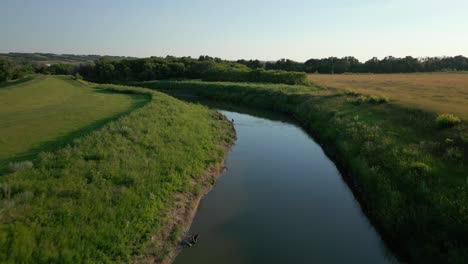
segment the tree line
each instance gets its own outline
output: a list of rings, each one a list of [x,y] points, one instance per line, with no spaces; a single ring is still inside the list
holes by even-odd
[[[220,59],[208,56],[201,56],[197,59],[189,57],[178,57],[168,56],[164,58],[160,57],[115,59],[107,57],[101,57],[90,63],[72,64],[60,63],[49,65],[32,62],[28,64],[23,62],[0,58],[0,81],[4,81],[18,78],[31,73],[66,75],[76,75],[78,74],[88,80],[103,83],[118,83],[136,81],[143,81],[173,79],[200,79],[206,81],[263,82],[272,83],[295,84],[305,83],[306,79],[306,75],[302,72],[293,72],[281,70],[267,70],[261,67],[256,68],[252,68],[240,63]]]
[[[247,82],[262,82],[292,84],[304,83],[307,75],[303,72],[292,72],[281,70],[268,70],[261,68],[251,68],[241,63],[224,60],[207,56],[201,56],[197,59],[189,57],[175,57],[169,56],[164,58],[156,57],[137,59],[112,60],[105,58],[101,58],[97,60],[92,64],[83,64],[77,67],[76,71],[85,78],[97,82],[118,82],[141,81],[172,79],[200,79],[206,81],[224,81]]]
[[[275,62],[261,62],[257,60],[238,60],[237,62],[253,69],[261,67],[270,70],[279,70],[312,73],[334,74],[349,73],[402,73],[425,72],[460,71],[468,71],[468,58],[463,56],[447,57],[432,57],[416,58],[409,56],[403,58],[399,58],[391,56],[386,57],[381,60],[375,57],[363,63],[353,57],[350,56],[341,58],[333,57],[321,59],[310,59],[305,62],[298,62],[287,59],[282,59]]]
[[[18,63],[12,60],[0,58],[0,82],[3,81],[13,80],[21,78],[26,75],[35,73],[44,74],[69,75],[77,73],[77,66],[72,64],[54,64],[50,65],[33,63]]]
[[[447,57],[436,57],[416,58],[409,56],[402,58],[398,58],[390,56],[381,59],[375,57],[363,63],[353,57],[314,59],[310,59],[305,62],[298,62],[287,59],[282,59],[275,62],[264,62],[257,60],[247,60],[229,61],[214,57],[206,56],[200,56],[199,58],[166,56],[168,57],[130,58],[119,59],[106,57],[97,58],[94,62],[77,64],[58,63],[50,65],[33,62],[18,62],[5,58],[0,58],[0,81],[16,79],[30,73],[51,74],[79,74],[90,80],[98,82],[113,82],[142,81],[172,79],[201,79],[207,81],[265,82],[275,83],[296,84],[305,82],[305,73],[339,74],[344,73],[403,73],[449,71],[468,71],[468,58],[463,56]]]

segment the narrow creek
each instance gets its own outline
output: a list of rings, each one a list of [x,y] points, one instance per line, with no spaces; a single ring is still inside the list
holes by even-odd
[[[326,156],[322,149],[305,131],[283,116],[265,119],[248,114],[220,110],[223,114],[234,121],[238,138],[226,161],[227,173],[220,177],[215,187],[201,202],[190,230],[192,234],[199,233],[198,243],[192,247],[184,249],[173,262],[178,264],[191,263],[392,263],[398,262],[364,214],[333,162]]]

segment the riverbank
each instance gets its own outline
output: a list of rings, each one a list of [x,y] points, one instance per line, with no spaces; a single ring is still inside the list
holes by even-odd
[[[394,245],[398,245],[405,259],[415,263],[464,263],[468,258],[468,207],[468,184],[466,176],[467,166],[467,125],[465,121],[453,128],[440,128],[436,122],[436,114],[403,107],[379,98],[367,98],[356,93],[317,88],[312,86],[260,85],[236,83],[212,83],[196,81],[157,81],[138,84],[145,87],[167,91],[189,93],[213,99],[286,113],[294,116],[301,122],[303,127],[315,134],[328,153],[349,174],[348,180],[361,204],[382,234]]]
[[[204,107],[185,103],[161,93],[141,88],[80,82],[103,93],[110,91],[128,94],[141,94],[151,98],[145,105],[90,133],[74,139],[72,143],[60,149],[41,153],[26,167],[18,166],[16,171],[1,177],[0,201],[2,205],[0,212],[0,262],[43,263],[83,263],[87,262],[114,263],[126,263],[139,260],[137,256],[147,256],[152,237],[156,234],[169,235],[170,240],[161,240],[160,250],[151,253],[153,259],[166,260],[178,243],[178,239],[182,236],[183,224],[190,219],[196,201],[215,180],[213,176],[218,172],[227,152],[227,148],[234,140],[231,124],[214,111]],[[183,200],[191,196],[193,200]]]
[[[167,264],[172,263],[177,256],[184,248],[183,242],[190,234],[188,233],[201,201],[215,186],[217,179],[224,174],[227,169],[224,165],[227,154],[230,150],[235,140],[235,131],[232,125],[229,127],[225,127],[223,132],[227,135],[231,135],[230,141],[225,142],[221,142],[220,146],[224,151],[224,157],[215,164],[213,164],[204,170],[201,177],[196,181],[192,180],[192,185],[198,185],[195,192],[191,193],[179,193],[175,198],[176,202],[176,206],[163,209],[162,214],[170,216],[170,220],[161,229],[161,231],[153,235],[143,254],[141,254],[133,259],[132,263],[158,263]],[[217,119],[226,122],[230,122],[221,114],[217,112]]]

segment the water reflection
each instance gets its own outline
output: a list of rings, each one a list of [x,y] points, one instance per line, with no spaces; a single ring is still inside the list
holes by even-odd
[[[333,163],[328,158],[320,147],[300,128],[283,116],[267,119],[229,111],[221,111],[230,119],[234,119],[238,135],[238,139],[227,159],[228,172],[221,177],[213,191],[202,201],[190,231],[201,235],[199,241],[193,248],[185,249],[176,259],[175,263],[379,263],[392,263],[396,261],[361,210],[358,204]]]

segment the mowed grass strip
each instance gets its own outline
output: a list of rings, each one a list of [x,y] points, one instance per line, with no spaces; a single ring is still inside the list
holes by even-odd
[[[308,80],[321,86],[330,87],[346,90],[351,89],[361,94],[372,95],[385,96],[404,106],[416,107],[428,111],[438,113],[452,113],[466,120],[468,119],[468,73],[417,73],[413,74],[337,74],[333,75],[325,74],[313,74],[308,76]]]
[[[20,160],[31,159],[41,151],[55,149],[69,142],[73,138],[89,132],[107,122],[144,104],[149,100],[147,96],[122,94],[91,88],[71,79],[71,77],[36,76],[28,78],[23,81],[2,84],[0,94],[0,172],[5,172],[9,163]]]
[[[143,106],[87,135],[73,140],[72,144],[52,152],[42,152],[35,161],[34,168],[0,176],[0,263],[130,263],[138,256],[146,254],[148,245],[153,235],[163,233],[171,235],[160,240],[161,247],[153,250],[152,259],[162,261],[177,243],[181,229],[177,213],[184,213],[195,197],[200,197],[204,188],[213,182],[214,178],[206,179],[207,168],[218,172],[227,151],[226,146],[231,144],[235,136],[232,131],[231,124],[219,114],[205,107],[185,103],[163,94],[140,88],[121,87],[113,85],[100,85],[95,87],[123,93],[144,94],[152,100]]]

